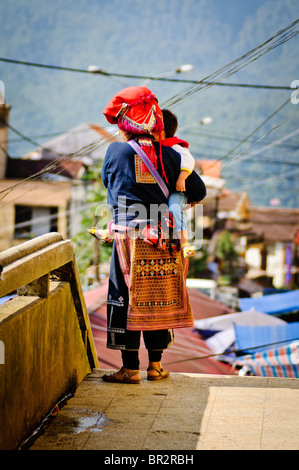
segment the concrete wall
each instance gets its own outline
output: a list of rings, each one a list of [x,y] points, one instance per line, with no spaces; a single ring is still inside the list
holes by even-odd
[[[273,283],[274,287],[279,288],[284,287],[285,283],[285,244],[278,242],[273,243],[272,251],[267,253],[267,262],[266,273],[268,276],[273,278]],[[264,245],[260,245],[251,247],[247,249],[245,259],[246,263],[251,267],[261,269],[262,258],[261,251]]]
[[[273,278],[273,285],[277,288],[281,288],[285,286],[285,274],[286,270],[285,259],[285,247],[284,243],[276,242],[273,247],[273,251],[267,255],[267,275]]]
[[[53,182],[37,180],[31,181],[26,181],[20,184],[21,180],[13,179],[0,179],[0,189],[3,193],[4,198],[0,202],[0,251],[7,249],[25,242],[27,238],[15,238],[15,205],[30,206],[33,210],[33,218],[34,216],[34,208],[50,210],[50,207],[56,207],[58,211],[58,230],[66,239],[67,235],[68,215],[69,203],[71,202],[72,186],[72,181]],[[49,226],[49,222],[50,212],[41,222],[44,228]],[[34,222],[32,219],[32,229],[34,233]],[[14,191],[9,191],[10,187],[14,187]],[[37,237],[37,232],[34,237]]]
[[[0,297],[11,292],[14,288],[18,288],[18,295],[0,306],[0,340],[2,348],[2,358],[0,365],[0,450],[15,449],[30,436],[61,398],[72,391],[94,367],[99,367],[83,296],[70,241],[62,240],[57,233],[38,238],[30,244],[24,244],[0,254]],[[13,285],[16,281],[19,286]]]

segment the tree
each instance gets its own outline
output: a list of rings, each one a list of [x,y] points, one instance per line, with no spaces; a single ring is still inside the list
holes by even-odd
[[[230,232],[226,231],[225,231],[220,234],[217,242],[216,251],[216,256],[221,260],[225,261],[229,261],[234,260],[238,258],[238,254],[235,249],[232,242]]]
[[[231,239],[231,233],[228,231],[223,231],[219,236],[216,247],[216,256],[219,261],[219,269],[222,275],[228,278],[228,281],[236,281],[245,274],[242,269],[241,271],[238,261],[240,257],[234,247],[233,243]]]
[[[81,227],[81,231],[77,234],[73,240],[74,244],[74,250],[82,283],[84,286],[87,269],[94,266],[95,275],[95,279],[98,283],[100,280],[100,264],[107,261],[111,258],[111,246],[104,245],[95,238],[89,234],[87,230],[92,227],[97,225],[98,220],[97,213],[97,209],[100,204],[106,201],[106,190],[102,182],[98,176],[102,168],[98,165],[89,169],[85,178],[88,187],[87,208],[82,212]]]

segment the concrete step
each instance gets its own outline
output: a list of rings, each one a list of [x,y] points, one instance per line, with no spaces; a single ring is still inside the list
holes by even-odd
[[[142,372],[141,384],[134,385],[106,383],[101,378],[106,371],[97,369],[87,376],[77,389],[75,394],[49,423],[44,431],[31,446],[30,450],[76,450],[141,451],[252,450],[299,450],[299,379],[226,376],[197,374],[172,373],[168,379],[153,382],[146,379],[146,372]]]

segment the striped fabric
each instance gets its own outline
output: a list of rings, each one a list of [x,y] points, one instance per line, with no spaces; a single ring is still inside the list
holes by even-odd
[[[233,365],[247,368],[254,376],[272,377],[299,378],[299,341],[295,341],[284,346],[263,352],[258,352],[252,355],[248,355],[237,359]]]

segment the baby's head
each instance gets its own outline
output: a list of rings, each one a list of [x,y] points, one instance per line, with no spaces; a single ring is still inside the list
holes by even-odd
[[[174,137],[177,130],[178,125],[178,121],[176,115],[171,112],[171,111],[167,109],[163,109],[162,111],[164,127],[165,137],[166,138]]]

